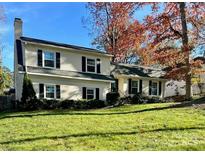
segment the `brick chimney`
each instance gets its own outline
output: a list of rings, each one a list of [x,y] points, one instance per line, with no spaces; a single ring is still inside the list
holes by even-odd
[[[20,38],[22,35],[22,27],[23,23],[21,19],[19,18],[15,18],[14,25],[14,33],[15,37],[14,35],[15,40]]]

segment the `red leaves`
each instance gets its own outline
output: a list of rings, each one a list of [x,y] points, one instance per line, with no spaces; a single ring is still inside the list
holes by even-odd
[[[182,32],[181,15],[179,7],[179,3],[164,3],[164,6],[160,5],[163,3],[158,3],[154,4],[143,4],[145,5],[149,5],[153,8],[152,13],[145,17],[144,22],[145,29],[147,32],[148,41],[144,50],[145,53],[141,54],[141,56],[144,56],[146,61],[143,61],[143,63],[148,64],[152,61],[159,64],[163,65],[169,68],[167,75],[167,77],[172,78],[184,79],[187,69],[186,65],[187,65],[185,61],[186,57],[192,54],[192,49],[196,47],[198,43],[199,33],[199,27],[205,20],[205,3],[186,3],[186,16],[188,31],[189,42],[188,46],[182,47]],[[190,62],[191,69],[195,69],[195,68],[200,66],[200,63],[195,61],[196,62]]]
[[[131,54],[137,54],[141,59],[142,63],[146,65],[153,64],[160,64],[170,68],[167,74],[167,77],[179,78],[184,78],[187,67],[184,67],[188,64],[184,61],[192,53],[192,49],[196,48],[199,44],[199,42],[205,44],[205,32],[204,34],[205,26],[205,3],[186,3],[186,19],[188,30],[189,41],[187,46],[182,47],[182,23],[179,3],[156,3],[154,2],[150,3],[146,2],[140,3],[129,3],[125,2],[115,3],[103,3],[89,3],[88,7],[93,18],[94,28],[97,28],[95,43],[103,47],[105,50],[114,55],[114,60],[122,62]],[[139,23],[137,19],[133,19],[133,15],[135,8],[142,9],[146,6],[151,6],[151,13],[144,18],[143,23]],[[197,66],[199,66],[199,62],[190,63],[191,69],[193,69]]]
[[[133,53],[133,49],[135,48],[136,44],[140,44],[141,41],[143,37],[142,36],[142,29],[141,25],[137,20],[133,20],[134,7],[135,8],[136,7],[136,3],[128,3],[124,2],[112,3],[108,3],[104,2],[106,3],[89,3],[88,7],[90,8],[90,12],[93,18],[94,25],[98,26],[96,27],[98,34],[95,39],[95,44],[99,44],[108,52],[114,55],[114,61],[126,62],[125,61],[125,60],[129,55]]]

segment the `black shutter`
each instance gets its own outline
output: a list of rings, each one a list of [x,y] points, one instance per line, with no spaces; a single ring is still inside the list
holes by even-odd
[[[128,94],[132,94],[132,81],[133,80],[129,79],[128,80],[129,83],[128,84],[129,88],[128,86],[129,90],[128,88]]]
[[[140,80],[139,85],[139,93],[142,94],[142,80]]]
[[[86,57],[82,56],[82,72],[86,72]]]
[[[99,100],[99,88],[96,88],[96,99]]]
[[[97,73],[101,73],[101,63],[100,59],[97,59]]]
[[[115,79],[115,87],[116,85],[115,89],[116,87],[116,92],[118,92],[118,79]]]
[[[16,40],[16,43],[17,55],[18,64],[21,65],[23,65],[23,56],[22,45],[20,40]]]
[[[42,66],[42,50],[38,50],[38,66]]]
[[[152,83],[151,79],[149,82],[149,95],[151,95]]]
[[[82,90],[82,99],[86,99],[86,87],[83,87]]]
[[[39,84],[39,98],[44,98],[44,84]]]
[[[56,68],[60,69],[60,53],[58,52],[56,52]]]
[[[161,85],[162,85],[160,80],[159,83],[159,97],[161,94]]]
[[[61,95],[60,85],[56,85],[56,98],[59,99],[61,98],[61,96],[60,93]]]

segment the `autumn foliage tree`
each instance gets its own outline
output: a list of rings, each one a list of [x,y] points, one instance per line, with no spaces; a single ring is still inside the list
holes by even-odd
[[[137,43],[139,48],[140,46],[143,41],[144,37],[143,37],[141,29],[142,29],[141,24],[137,21],[139,20],[134,20],[133,16],[135,8],[136,8],[136,3],[116,2],[98,2],[94,3],[88,3],[87,7],[89,10],[91,17],[91,23],[93,26],[93,28],[95,36],[93,43],[95,46],[96,44],[98,48],[103,49],[114,56],[112,61],[118,62],[129,63],[131,62],[133,57],[135,58],[136,56],[136,49],[134,50],[136,46]]]
[[[145,17],[144,24],[143,24],[148,36],[148,41],[146,42],[146,46],[143,53],[147,59],[142,63],[149,65],[149,63],[154,61],[159,64],[164,66],[167,68],[167,72],[166,77],[173,79],[182,80],[182,79],[186,81],[186,98],[190,100],[191,94],[191,78],[192,72],[196,67],[200,67],[200,61],[194,61],[190,58],[194,51],[199,45],[199,34],[200,36],[199,30],[202,26],[205,18],[205,3],[186,3],[182,2],[180,3],[147,3],[141,4],[141,7],[151,6],[152,10],[152,13]]]
[[[105,49],[105,50],[114,55],[114,61],[117,61],[127,63],[131,55],[136,54],[141,58],[141,64],[146,65],[151,65],[155,64],[165,67],[167,72],[166,77],[171,79],[182,80],[186,80],[186,98],[190,100],[191,92],[191,77],[201,65],[201,61],[193,61],[192,58],[193,53],[197,51],[200,47],[205,49],[205,3],[196,2],[190,3],[181,2],[181,3],[172,2],[166,3],[160,3],[154,2],[150,3],[146,2],[140,3],[89,3],[88,6],[90,13],[92,16],[92,22],[97,31],[94,43]],[[141,23],[132,15],[138,11],[147,7],[151,7],[151,13],[145,16],[144,20]]]

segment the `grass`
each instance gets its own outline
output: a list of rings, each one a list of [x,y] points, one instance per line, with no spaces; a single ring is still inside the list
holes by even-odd
[[[203,109],[190,107],[174,108],[165,108],[172,103],[168,103],[166,104],[129,105],[127,105],[110,109],[104,109],[84,111],[72,111],[64,110],[44,111],[28,112],[6,113],[0,113],[0,150],[205,150],[205,110]]]

